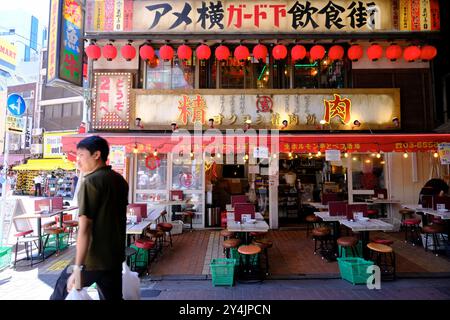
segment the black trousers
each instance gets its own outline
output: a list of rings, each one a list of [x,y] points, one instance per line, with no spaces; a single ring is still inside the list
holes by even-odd
[[[82,287],[87,287],[95,283],[97,284],[97,289],[101,300],[122,300],[122,269],[117,270],[87,271],[88,270],[82,271]],[[50,297],[50,300],[64,300],[68,294],[67,289],[67,281],[70,275],[67,271],[69,266],[67,266],[60,275],[55,286],[54,291]]]
[[[42,194],[42,192],[41,183],[37,183],[36,185],[35,183],[35,191],[34,196],[41,196]]]

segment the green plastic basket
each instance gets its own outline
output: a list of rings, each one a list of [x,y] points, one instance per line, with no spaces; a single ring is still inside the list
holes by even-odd
[[[373,262],[357,257],[349,257],[345,258],[337,258],[340,271],[342,279],[346,280],[352,283],[353,285],[358,284],[366,284],[367,280],[371,273],[367,273],[367,268],[373,264]]]
[[[0,270],[1,270],[10,266],[11,262],[11,259],[12,247],[0,247]]]
[[[59,237],[59,250],[61,251],[67,249],[69,245],[69,233],[62,233],[58,234],[50,234],[46,245],[45,250],[57,250],[56,237]],[[44,240],[45,242],[45,237]]]
[[[212,280],[213,286],[223,285],[228,286],[233,286],[234,282],[235,267],[237,263],[235,259],[221,258],[211,259],[210,268],[212,276]]]
[[[130,258],[131,265],[135,267],[137,269],[147,269],[148,265],[148,251],[146,250],[140,249],[136,246],[133,243],[130,247],[135,249],[136,250],[136,254],[131,255]]]
[[[230,251],[230,258],[236,260],[236,266],[239,266],[240,264],[240,253],[239,253],[237,248],[231,248]],[[254,254],[256,255],[250,255],[248,258],[250,263],[254,266],[258,265],[259,263],[259,254]]]
[[[341,257],[343,258],[350,257],[354,257],[353,254],[353,253],[350,247],[345,247],[342,249],[342,253]],[[360,241],[358,241],[356,248],[356,257],[362,257],[362,242]],[[338,251],[340,254],[341,250],[341,246],[339,245],[338,245]]]

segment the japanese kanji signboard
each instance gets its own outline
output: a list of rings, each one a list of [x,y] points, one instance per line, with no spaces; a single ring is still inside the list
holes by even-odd
[[[96,73],[94,76],[94,86],[95,96],[92,115],[93,115],[93,129],[128,129],[130,120],[129,115],[129,103],[131,83],[131,73]]]
[[[438,0],[368,0],[364,1],[328,0],[305,0],[301,1],[287,0],[240,1],[202,1],[198,0],[188,1],[166,1],[144,0],[140,1],[124,0],[88,0],[86,28],[88,32],[128,31],[133,32],[196,32],[200,33],[209,32],[294,32],[380,32],[406,30],[415,31],[428,31],[439,30],[439,11]]]
[[[78,86],[82,86],[83,64],[83,55],[84,47],[82,39],[83,33],[84,16],[82,8],[78,1],[74,0],[51,0],[50,7],[49,35],[48,48],[47,83],[51,85],[54,82],[60,82],[69,83]]]
[[[205,126],[210,118],[214,119],[214,128],[227,129],[243,128],[245,122],[250,120],[252,128],[259,128],[293,130],[400,130],[401,125],[397,126],[391,121],[394,117],[400,118],[400,101],[398,89],[317,89],[269,90],[247,89],[244,95],[236,95],[236,90],[193,90],[188,93],[172,91],[168,94],[162,91],[131,89],[133,105],[131,111],[130,129],[138,130],[133,119],[140,118],[142,125],[150,130],[164,130],[170,128],[171,122],[176,122],[179,127],[193,129],[195,122]],[[263,97],[270,97],[271,109],[267,108],[266,112],[261,111],[258,102]],[[97,88],[97,96],[102,94],[101,88]],[[282,126],[283,120],[287,121],[287,126]],[[359,123],[358,127],[354,125],[356,119]],[[325,125],[321,124],[320,120],[325,120]],[[100,97],[97,101],[104,100]]]

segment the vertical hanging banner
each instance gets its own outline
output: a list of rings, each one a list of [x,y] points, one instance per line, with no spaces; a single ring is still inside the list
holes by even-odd
[[[82,8],[78,0],[51,0],[50,7],[49,35],[48,50],[47,83],[50,85],[53,83],[68,83],[78,86],[82,86],[83,60],[84,45],[82,39],[83,34],[84,16]]]

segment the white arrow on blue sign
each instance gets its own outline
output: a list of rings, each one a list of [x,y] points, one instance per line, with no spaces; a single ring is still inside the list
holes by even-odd
[[[20,116],[25,113],[26,109],[26,106],[25,101],[21,95],[17,94],[12,94],[8,96],[7,103],[7,108],[11,114],[16,116]]]

